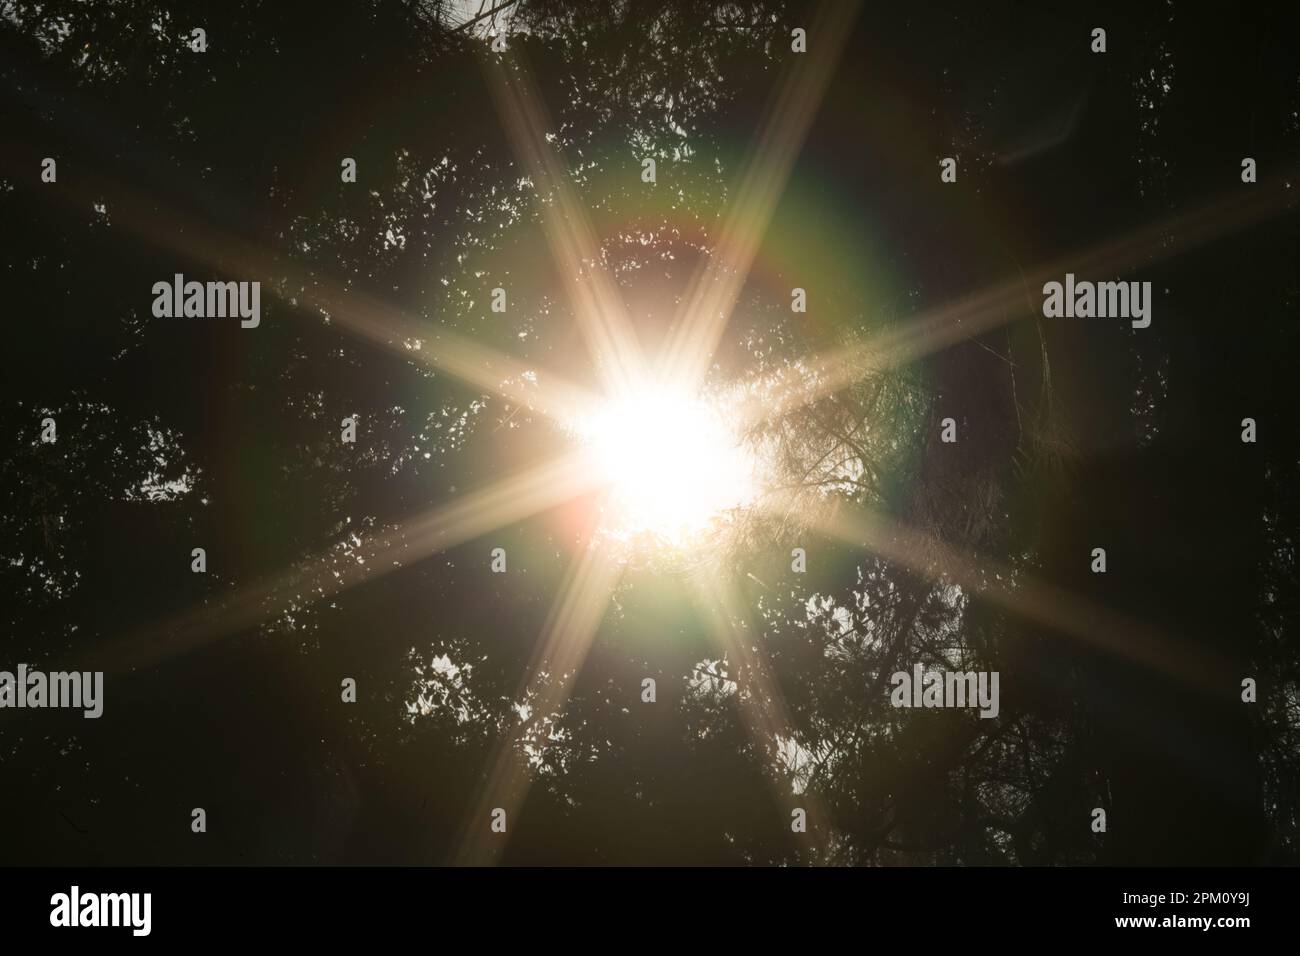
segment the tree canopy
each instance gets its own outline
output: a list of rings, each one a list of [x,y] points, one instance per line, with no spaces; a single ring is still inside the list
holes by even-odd
[[[1296,862],[1300,788],[1300,655],[1296,593],[1300,427],[1292,376],[1300,354],[1300,239],[1295,212],[1300,11],[1266,6],[1223,15],[1171,4],[916,5],[862,9],[834,38],[819,6],[790,0],[461,3],[37,2],[0,2],[0,295],[8,322],[0,462],[0,562],[6,617],[1,665],[106,670],[105,717],[0,710],[0,794],[7,863],[447,863],[458,857],[494,761],[513,762],[531,782],[499,859],[520,864],[1140,864]],[[517,472],[566,439],[539,406],[549,375],[599,390],[571,285],[575,273],[607,275],[645,352],[663,349],[698,274],[725,276],[725,225],[754,172],[753,256],[708,369],[708,388],[738,390],[759,408],[806,390],[744,431],[769,466],[777,506],[735,516],[729,538],[693,561],[628,561],[576,674],[535,655],[586,539],[594,498],[585,494],[444,546],[418,535],[418,518]],[[1071,262],[1155,288],[1153,324],[1042,317],[1042,270]],[[920,665],[1000,672],[1001,713],[892,708],[889,675]],[[262,282],[261,324],[153,317],[151,286],[185,278]],[[829,72],[783,176],[761,164],[784,147],[768,122],[817,57]],[[568,262],[560,248],[580,215],[597,243],[594,261]],[[484,388],[482,355],[502,356],[506,391]],[[505,96],[518,89],[536,109],[513,126]],[[573,680],[554,712],[537,688]],[[704,564],[726,599],[691,584]],[[207,809],[209,833],[191,834],[191,808]],[[808,810],[808,834],[791,832],[791,807]],[[505,575],[488,568],[494,547],[510,555]],[[808,53],[791,50],[792,29],[808,29]],[[1257,160],[1258,182],[1241,181],[1242,157]],[[940,180],[942,158],[957,159],[957,182]],[[179,639],[196,614],[217,624]],[[830,355],[841,387],[820,389]],[[1100,24],[1110,49],[1089,49]]]

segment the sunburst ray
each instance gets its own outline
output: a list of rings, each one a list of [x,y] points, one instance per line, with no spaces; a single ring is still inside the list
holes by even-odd
[[[810,518],[811,529],[831,538],[861,547],[914,572],[937,579],[944,579],[1026,620],[1070,636],[1087,645],[1172,678],[1212,695],[1222,691],[1223,674],[1235,672],[1230,662],[1205,649],[1179,641],[1159,629],[1043,581],[1024,569],[1012,568],[991,558],[967,556],[933,535],[909,527],[878,512],[861,506],[842,504],[822,516]]]
[[[585,209],[575,193],[566,168],[547,136],[553,127],[522,50],[513,49],[507,54],[484,54],[484,71],[516,157],[528,172],[536,193],[539,213],[557,271],[563,283],[579,329],[607,393],[614,396],[627,395],[642,386],[645,380],[644,360],[622,297],[603,265],[600,246]]]
[[[215,639],[244,630],[291,609],[313,604],[347,589],[418,562],[431,555],[591,492],[598,482],[587,454],[576,450],[531,467],[404,521],[359,547],[361,553],[342,556],[334,549],[287,570],[239,588],[213,605],[185,612],[139,633],[121,636],[96,650],[105,671],[119,672],[154,664],[170,656],[192,650]]]
[[[808,32],[809,42],[816,44],[816,52],[798,56],[781,82],[742,172],[733,197],[720,219],[712,248],[693,278],[683,300],[661,362],[662,378],[690,393],[696,390],[706,375],[790,173],[834,71],[858,11],[858,0],[820,3]]]
[[[1039,292],[1045,282],[1062,279],[1067,272],[1108,281],[1180,255],[1198,246],[1295,209],[1296,200],[1289,194],[1288,176],[1282,175],[1271,185],[1264,184],[1211,201],[1190,212],[1145,226],[1130,234],[1060,258],[1035,269],[926,312],[895,329],[877,335],[854,347],[835,349],[805,357],[798,362],[806,387],[790,389],[784,400],[753,407],[753,418],[773,418],[836,393],[866,376],[909,363],[1025,317],[1040,306]]]
[[[130,187],[87,170],[53,195],[72,205],[108,200],[114,224],[187,261],[205,266],[218,275],[263,282],[263,290],[295,307],[324,314],[332,324],[364,341],[423,366],[443,372],[467,384],[543,414],[555,422],[567,424],[586,413],[598,399],[593,393],[534,363],[522,361],[434,323],[419,320],[371,295],[278,257],[274,251],[225,232],[198,219],[148,201]],[[142,304],[152,301],[142,289]]]
[[[547,721],[562,715],[623,569],[605,543],[591,541],[571,564],[527,668],[518,700],[527,702],[530,712],[498,741],[489,758],[483,783],[478,789],[453,859],[459,865],[489,865],[499,861],[516,826],[533,777],[527,748],[532,740],[541,748],[546,747]],[[490,830],[492,811],[504,809],[507,828],[504,834]]]
[[[735,585],[716,568],[700,568],[692,578],[699,606],[720,649],[735,669],[728,676],[736,682],[737,702],[755,750],[761,755],[773,752],[779,741],[798,742],[782,692],[766,656],[760,648],[745,604]],[[815,792],[777,789],[776,797],[787,813],[784,819],[773,821],[773,827],[789,827],[790,813],[797,807],[807,813],[808,827],[805,839],[812,849],[807,862],[818,862],[825,852],[830,830],[830,820],[824,803]]]

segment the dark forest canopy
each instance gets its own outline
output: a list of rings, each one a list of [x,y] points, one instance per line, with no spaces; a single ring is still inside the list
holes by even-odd
[[[538,150],[552,152],[598,243],[597,256],[646,354],[660,353],[697,272],[714,265],[721,233],[785,84],[837,45],[813,4],[518,1],[478,20],[479,3],[0,3],[0,295],[6,320],[0,531],[5,621],[0,668],[103,667],[105,714],[0,711],[0,815],[14,826],[2,863],[442,863],[460,859],[493,765],[514,762],[532,781],[500,858],[508,863],[1143,864],[1296,862],[1300,789],[1300,610],[1296,605],[1300,416],[1292,384],[1300,353],[1300,245],[1294,201],[1300,146],[1300,9],[1282,3],[1222,13],[1171,4],[867,6],[851,22],[787,177],[777,179],[707,385],[768,401],[764,388],[810,385],[809,355],[855,356],[842,388],[748,428],[787,506],[743,512],[703,555],[629,559],[562,707],[541,708],[563,669],[533,657],[590,525],[590,494],[445,547],[417,540],[411,518],[457,502],[568,441],[533,401],[552,373],[600,389],[549,217],[558,202],[503,113],[502,89],[516,82],[539,104]],[[1149,328],[1116,319],[1044,318],[1039,273],[1102,248],[1109,278],[1151,282]],[[918,665],[1000,672],[1001,711],[892,708],[889,675]],[[261,283],[260,320],[155,317],[153,286],[178,274],[197,281]],[[945,307],[1002,289],[978,327],[887,364],[877,356]],[[440,362],[462,342],[508,357],[514,378],[507,396]],[[871,548],[852,532],[868,513],[900,532]],[[167,626],[197,614],[224,624],[189,642]],[[691,584],[703,565],[730,597],[714,602]],[[206,808],[208,833],[191,833],[191,808]],[[808,833],[791,833],[791,808],[807,810]],[[957,158],[957,182],[940,181],[942,158]],[[792,29],[807,29],[808,53],[791,51]],[[1258,182],[1241,181],[1242,157],[1257,161]],[[1106,53],[1090,51],[1095,26],[1107,29]]]

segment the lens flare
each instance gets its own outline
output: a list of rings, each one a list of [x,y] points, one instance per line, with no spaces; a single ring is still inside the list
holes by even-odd
[[[649,537],[669,546],[686,546],[726,517],[727,513],[751,503],[758,493],[754,458],[716,403],[665,389],[649,389],[608,401],[579,422],[574,431],[590,453],[592,464],[610,490],[603,531],[613,538],[628,541]]]

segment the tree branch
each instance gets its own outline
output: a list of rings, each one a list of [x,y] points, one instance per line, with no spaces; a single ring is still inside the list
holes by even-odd
[[[518,0],[503,0],[490,9],[473,17],[450,31],[452,33],[456,33],[464,31],[478,22],[489,17],[502,10],[518,3]]]

